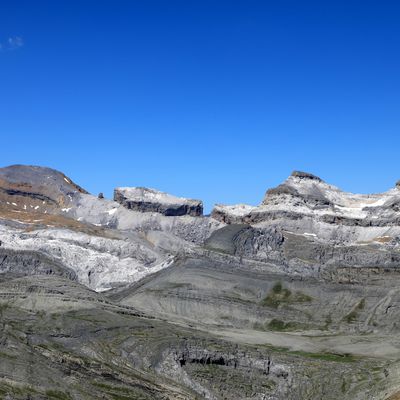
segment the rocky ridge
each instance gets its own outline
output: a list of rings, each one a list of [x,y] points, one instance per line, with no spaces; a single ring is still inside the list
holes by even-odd
[[[178,197],[152,189],[140,187],[127,187],[123,188],[116,188],[114,191],[114,200],[130,210],[134,210],[144,212],[155,212],[160,213],[166,216],[183,216],[181,215],[200,216],[203,214],[203,203],[199,200],[188,199]]]
[[[232,206],[217,205],[213,210],[211,217],[225,223],[245,223],[260,227],[276,224],[285,229],[292,230],[296,233],[314,235],[325,240],[341,240],[348,243],[354,243],[388,237],[394,238],[399,234],[400,218],[400,191],[397,187],[381,194],[362,195],[344,192],[334,186],[327,184],[321,179],[311,174],[295,171],[284,183],[275,188],[268,190],[260,206],[248,206],[244,205]]]

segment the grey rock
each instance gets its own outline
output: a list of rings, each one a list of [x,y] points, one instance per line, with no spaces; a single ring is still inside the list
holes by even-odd
[[[0,248],[0,273],[12,273],[18,275],[56,275],[66,277],[72,280],[76,280],[77,278],[76,274],[73,270],[40,252],[24,250],[15,250],[3,248]]]
[[[160,213],[166,216],[181,216],[185,215],[196,216],[201,216],[203,213],[203,205],[200,200],[196,200],[176,197],[153,189],[138,187],[131,188],[116,188],[114,191],[114,200],[128,209],[143,212],[155,212]]]
[[[322,179],[317,176],[310,173],[305,172],[301,171],[293,171],[291,175],[291,176],[296,177],[302,179],[306,179],[315,180],[321,182],[323,182]]]

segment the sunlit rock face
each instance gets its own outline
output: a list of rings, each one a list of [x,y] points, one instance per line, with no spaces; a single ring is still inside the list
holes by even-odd
[[[325,182],[317,176],[307,173],[295,171],[287,180],[275,188],[269,189],[260,205],[256,206],[240,205],[218,205],[213,208],[212,217],[224,223],[244,223],[259,227],[265,227],[271,225],[276,225],[285,230],[294,233],[316,238],[323,241],[356,244],[360,242],[393,242],[400,234],[400,191],[398,186],[386,192],[378,194],[356,194],[345,192],[336,187]]]
[[[114,200],[128,209],[143,212],[155,212],[160,213],[166,216],[180,216],[184,215],[197,216],[201,216],[203,213],[203,203],[199,200],[190,199],[178,197],[162,192],[153,189],[141,187],[125,187],[123,188],[116,188],[114,191]]]
[[[32,212],[57,214],[62,213],[62,209],[67,209],[77,195],[88,192],[76,184],[64,174],[58,171],[44,167],[20,165],[14,165],[0,169],[0,206],[5,207],[9,206],[10,210]]]

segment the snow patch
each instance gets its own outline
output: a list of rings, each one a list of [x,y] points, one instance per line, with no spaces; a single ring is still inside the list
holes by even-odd
[[[243,216],[248,214],[255,209],[257,209],[257,207],[252,206],[244,204],[240,204],[236,205],[230,205],[232,206],[226,205],[216,205],[214,209],[231,215],[238,216]]]
[[[115,189],[117,191],[121,193],[126,199],[134,201],[141,201],[153,203],[176,204],[190,204],[198,201],[191,199],[180,197],[175,196],[167,193],[155,190],[155,189],[139,187],[120,187]]]

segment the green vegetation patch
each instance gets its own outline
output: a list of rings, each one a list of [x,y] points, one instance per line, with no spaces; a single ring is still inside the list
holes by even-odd
[[[141,388],[128,387],[116,386],[111,384],[99,382],[92,382],[93,386],[95,386],[100,389],[114,400],[150,400],[152,397],[144,392]]]
[[[18,359],[18,356],[13,354],[8,354],[10,353],[0,351],[0,361],[1,363],[1,359],[6,359],[4,358],[12,360],[14,359]]]
[[[313,300],[312,297],[304,293],[297,291],[293,293],[288,289],[283,287],[282,282],[277,282],[273,287],[269,294],[262,300],[261,305],[273,308],[277,308],[281,305],[285,306],[290,304],[311,302]]]
[[[358,317],[359,312],[365,308],[365,298],[361,299],[359,303],[353,308],[351,312],[346,315],[346,316],[342,319],[348,323],[351,323],[355,321]]]
[[[299,351],[289,351],[290,354],[298,355],[304,357],[308,358],[312,358],[326,361],[339,362],[352,362],[356,361],[356,358],[350,354],[347,353],[343,354],[325,352],[327,353],[314,353]]]
[[[6,395],[11,396],[13,397],[10,398],[15,398],[12,396],[17,396],[19,397],[30,398],[30,396],[37,394],[37,390],[31,386],[17,383],[13,384],[0,380],[0,399],[7,398]]]
[[[360,359],[348,353],[342,353],[320,352],[321,353],[315,352],[316,353],[311,352],[292,350],[286,347],[277,347],[269,345],[264,346],[268,348],[274,352],[284,353],[290,355],[298,356],[309,359],[314,359],[327,361],[332,362],[341,362],[350,363],[358,361]]]
[[[51,399],[60,400],[70,400],[73,398],[68,393],[57,390],[47,390],[45,394],[46,394],[47,398]]]
[[[100,319],[99,316],[93,315],[95,314],[86,313],[85,310],[72,310],[65,314],[68,318],[70,318],[76,320],[89,322],[93,324],[97,324],[106,323],[110,321],[108,321],[104,319]]]
[[[278,331],[288,331],[305,330],[309,328],[310,327],[306,324],[301,323],[294,321],[285,322],[279,319],[272,319],[268,324],[267,326],[269,330]]]
[[[285,332],[304,331],[312,329],[321,329],[321,327],[316,327],[306,323],[295,321],[288,321],[286,322],[280,319],[275,318],[267,323],[263,323],[257,322],[253,324],[253,329],[261,331],[276,331]]]

